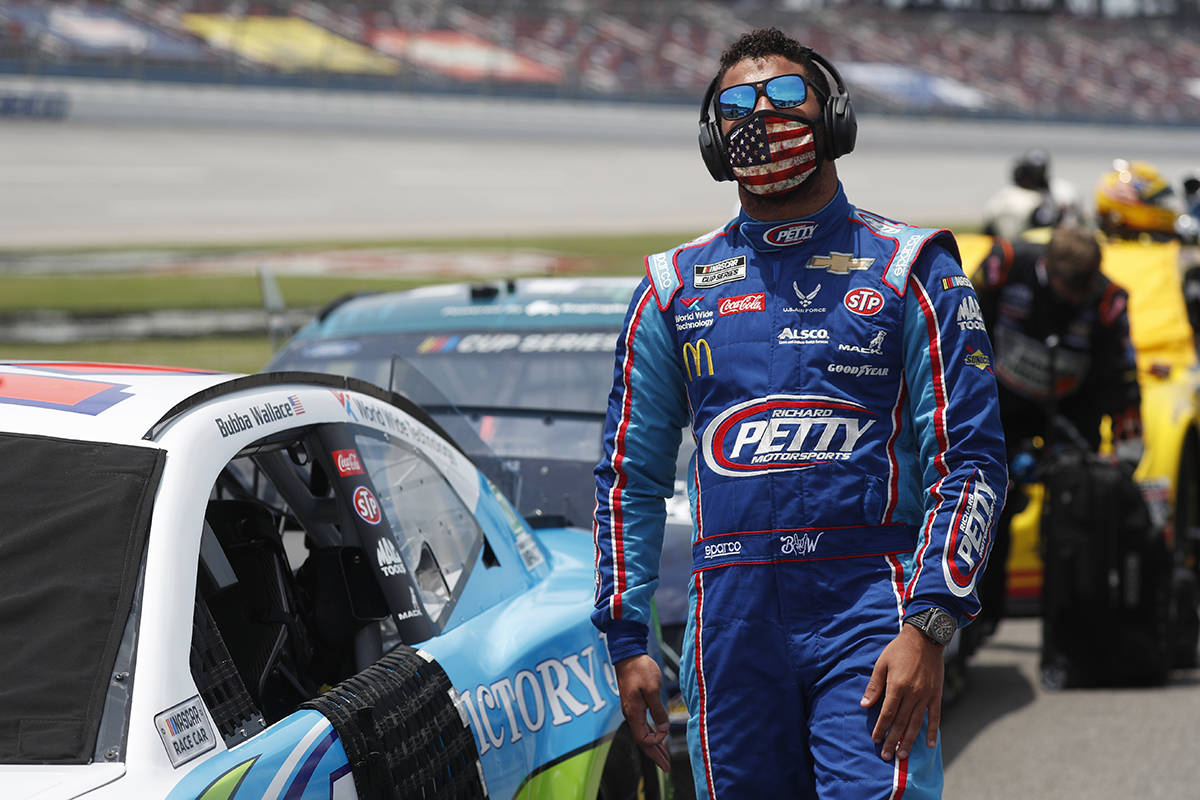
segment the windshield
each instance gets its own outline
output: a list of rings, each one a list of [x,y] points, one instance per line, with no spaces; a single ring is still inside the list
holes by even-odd
[[[84,764],[104,758],[98,738],[102,715],[120,715],[104,727],[124,731],[127,694],[115,701],[108,689],[131,612],[163,459],[162,451],[150,448],[0,433],[0,587],[0,635],[4,656],[0,661],[0,763]]]

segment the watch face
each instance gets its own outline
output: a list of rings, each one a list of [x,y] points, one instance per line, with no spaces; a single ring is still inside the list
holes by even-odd
[[[936,611],[931,622],[930,631],[936,641],[944,644],[949,642],[955,632],[957,625],[955,620],[951,615]]]

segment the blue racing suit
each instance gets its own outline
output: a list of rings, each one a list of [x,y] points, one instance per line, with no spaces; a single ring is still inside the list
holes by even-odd
[[[595,624],[605,632],[613,662],[644,652],[664,526],[664,499],[671,496],[681,429],[689,425],[697,446],[687,486],[694,524],[690,610],[680,677],[689,713],[688,738],[698,797],[928,798],[941,796],[941,747],[927,748],[923,732],[906,760],[883,761],[871,736],[881,701],[869,710],[859,706],[876,659],[898,633],[904,616],[936,605],[966,624],[980,612],[975,585],[987,561],[995,518],[1003,504],[1007,475],[990,346],[973,289],[963,273],[952,234],[895,223],[851,206],[840,186],[834,200],[810,219],[766,223],[742,213],[723,228],[646,260],[647,274],[634,294],[616,350],[616,365],[597,480]]]

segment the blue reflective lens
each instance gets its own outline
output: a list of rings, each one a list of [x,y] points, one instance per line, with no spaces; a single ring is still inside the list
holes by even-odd
[[[803,76],[796,74],[789,74],[774,77],[764,82],[740,84],[726,88],[718,96],[718,111],[725,120],[736,120],[747,116],[752,112],[760,94],[765,94],[775,108],[792,108],[803,104],[807,96],[807,85]]]

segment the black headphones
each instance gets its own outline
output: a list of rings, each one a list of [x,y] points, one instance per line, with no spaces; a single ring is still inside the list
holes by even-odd
[[[832,160],[849,153],[854,149],[857,132],[857,123],[850,97],[840,73],[829,61],[812,49],[804,47],[805,54],[832,79],[833,93],[825,101],[822,112],[828,150],[827,157]],[[721,133],[716,105],[718,78],[714,77],[704,95],[699,123],[699,145],[703,161],[714,179],[718,181],[733,181],[735,177],[729,164],[728,153]]]

